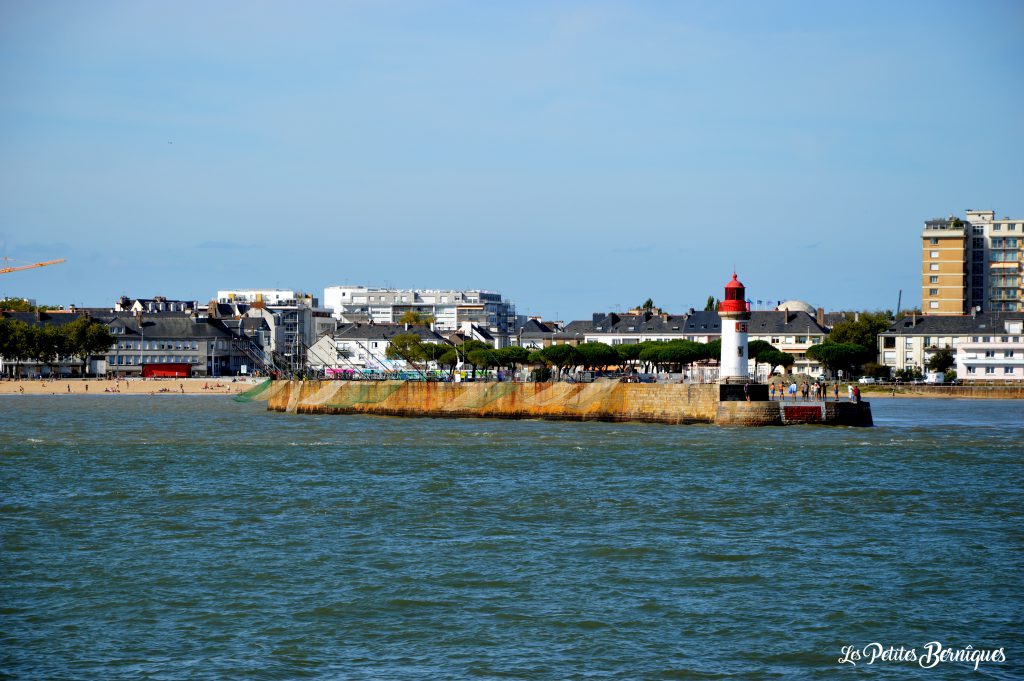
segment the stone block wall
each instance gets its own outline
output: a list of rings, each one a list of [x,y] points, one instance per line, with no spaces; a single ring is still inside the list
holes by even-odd
[[[708,423],[714,421],[718,403],[717,386],[712,384],[633,384],[607,380],[586,384],[554,383],[467,383],[324,381],[282,382],[282,387],[268,396],[268,410],[301,413],[359,413],[402,416],[519,418],[621,421],[644,421],[664,423]]]

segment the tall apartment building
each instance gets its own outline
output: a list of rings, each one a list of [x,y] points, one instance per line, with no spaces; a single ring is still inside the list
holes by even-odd
[[[508,345],[510,336],[514,335],[516,314],[514,304],[502,298],[501,294],[493,291],[479,290],[369,288],[362,286],[333,286],[324,289],[324,306],[333,310],[338,319],[349,323],[370,322],[379,324],[400,322],[404,314],[410,311],[433,318],[435,328],[442,331],[457,331],[469,324],[486,329],[496,340],[499,348]]]
[[[319,307],[317,298],[310,294],[295,290],[279,289],[234,289],[217,291],[217,302],[221,304],[246,304],[250,306],[245,314],[250,318],[263,318],[270,329],[269,350],[285,357],[294,370],[304,368],[306,351],[322,334],[335,331],[336,323],[329,310]]]
[[[967,210],[963,219],[953,216],[926,221],[922,237],[922,310],[927,315],[962,315],[974,312],[1014,312],[1024,309],[1024,278],[1022,272],[1024,241],[1024,219],[997,218],[992,210]]]

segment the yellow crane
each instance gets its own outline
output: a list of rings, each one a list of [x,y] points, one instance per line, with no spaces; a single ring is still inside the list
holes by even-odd
[[[17,271],[47,266],[65,262],[64,258],[19,266],[4,267],[0,269],[0,274],[4,274]],[[6,261],[13,261],[13,259],[4,257],[0,259]]]

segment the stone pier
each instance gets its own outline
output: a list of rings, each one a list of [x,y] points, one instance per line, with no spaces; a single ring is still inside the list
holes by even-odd
[[[672,424],[714,423],[719,425],[742,426],[809,424],[859,426],[872,426],[870,408],[867,403],[829,402],[784,403],[768,401],[750,401],[721,398],[718,384],[641,384],[599,380],[592,383],[521,383],[503,382],[453,383],[386,381],[276,381],[260,388],[260,393],[252,398],[267,400],[268,410],[293,413],[362,414],[413,417],[478,417],[487,418],[622,421],[633,421]]]

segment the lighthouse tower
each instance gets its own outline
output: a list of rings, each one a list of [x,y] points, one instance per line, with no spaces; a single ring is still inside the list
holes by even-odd
[[[719,305],[719,313],[721,320],[721,340],[720,383],[727,384],[746,383],[750,382],[748,364],[748,326],[750,318],[749,306],[746,300],[745,288],[734,271],[731,281],[725,285],[725,296]]]

